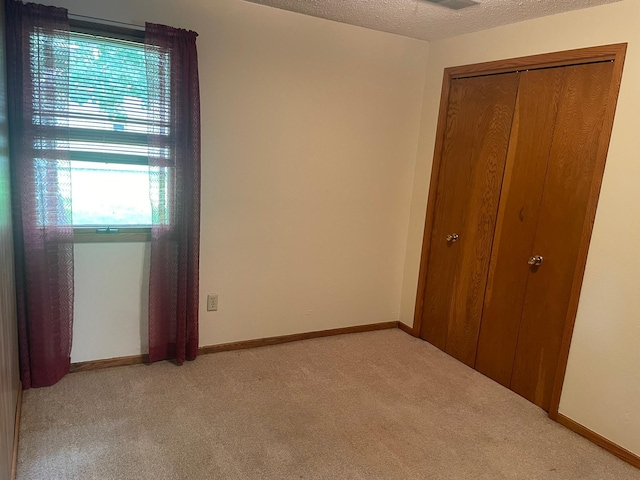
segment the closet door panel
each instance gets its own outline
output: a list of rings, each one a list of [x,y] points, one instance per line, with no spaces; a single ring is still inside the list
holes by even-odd
[[[451,293],[454,283],[458,263],[459,245],[446,241],[446,236],[462,230],[464,206],[468,200],[467,193],[469,189],[473,157],[464,150],[469,148],[469,139],[474,126],[469,115],[476,115],[484,106],[478,102],[470,102],[469,98],[478,97],[476,91],[482,91],[485,82],[477,84],[471,80],[452,81],[447,112],[447,123],[437,191],[434,219],[430,247],[429,262],[421,333],[421,337],[444,351],[446,342]]]
[[[459,243],[458,269],[451,298],[447,339],[445,351],[454,357],[470,366],[474,366],[475,360],[489,264],[506,159],[520,74],[513,74],[490,76],[475,79],[476,82],[486,82],[499,96],[493,102],[493,107],[484,111],[477,117],[469,152],[474,158],[470,175],[471,179],[468,195],[468,200],[464,206],[464,221]]]
[[[519,73],[452,80],[447,115],[447,124],[437,192],[426,285],[421,336],[435,345],[471,365],[474,359],[488,264],[516,95]],[[457,241],[447,241],[447,235],[459,235]]]
[[[521,73],[520,82],[506,165],[484,304],[475,369],[505,386],[510,387],[513,365],[529,269],[527,262],[533,248],[543,190],[564,73],[563,69],[547,69]]]
[[[596,159],[613,71],[612,62],[563,67],[566,76],[560,101],[535,240],[531,255],[543,255],[543,264],[530,269],[511,383],[511,389],[545,409],[549,409],[558,356],[577,264],[579,249],[585,224],[588,201],[594,177]]]

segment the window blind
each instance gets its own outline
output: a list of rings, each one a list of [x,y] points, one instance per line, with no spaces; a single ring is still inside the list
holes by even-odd
[[[152,205],[158,213],[155,223],[164,223],[168,217],[164,200],[170,179],[171,151],[170,108],[167,101],[170,71],[169,52],[134,40],[103,36],[100,31],[91,34],[86,26],[79,31],[34,31],[30,38],[30,67],[32,78],[32,121],[36,134],[33,141],[38,175],[43,181],[49,175],[70,175],[69,188],[60,191],[61,198],[73,219],[73,226],[143,226],[153,224]],[[156,159],[167,160],[166,167],[148,167],[150,154]]]
[[[68,128],[68,145],[55,144],[53,148],[65,148],[69,150],[69,159],[77,161],[146,165],[148,153],[148,133],[170,135],[167,120],[169,112],[158,115],[154,112],[155,124],[151,125],[149,112],[150,106],[155,103],[149,99],[147,84],[147,63],[161,63],[162,59],[160,52],[146,51],[143,43],[76,32],[69,32],[67,45],[56,43],[56,39],[42,35],[34,35],[32,39],[32,71],[35,85],[47,85],[55,74],[51,67],[56,62],[68,64],[68,75],[66,79],[56,78],[58,82],[68,82],[66,96],[67,108],[55,105],[49,110],[40,105],[33,110],[40,113],[32,119],[36,125],[42,127],[43,133],[42,138],[56,138],[55,128]],[[153,154],[169,157],[168,149]],[[40,53],[46,50],[54,53],[44,58]],[[33,96],[34,103],[40,102],[37,90]],[[40,144],[35,148],[51,148],[51,142],[46,145]],[[151,65],[153,71],[162,72],[161,68]]]

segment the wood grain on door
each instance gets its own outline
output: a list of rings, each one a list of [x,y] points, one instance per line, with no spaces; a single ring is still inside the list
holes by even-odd
[[[475,368],[505,386],[510,385],[519,329],[529,270],[527,261],[533,250],[535,235],[560,96],[565,74],[562,68],[525,71],[521,76],[505,172],[485,299]]]
[[[511,383],[511,389],[545,409],[549,409],[559,353],[579,254],[592,184],[595,180],[595,167],[613,74],[613,61],[564,67],[565,79],[562,89],[550,155],[536,236],[531,255],[542,255],[545,262],[539,267],[530,269],[519,334]]]
[[[454,80],[451,86],[446,118],[447,125],[443,147],[429,256],[430,260],[426,284],[421,337],[469,365],[474,364],[485,287],[502,180],[517,91],[519,73]],[[459,235],[457,241],[447,241],[447,235]]]

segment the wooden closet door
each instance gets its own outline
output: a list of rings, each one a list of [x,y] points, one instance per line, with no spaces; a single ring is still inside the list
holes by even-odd
[[[487,76],[452,80],[447,111],[447,119],[434,214],[434,223],[431,237],[421,332],[421,337],[469,365],[474,365],[481,314],[496,217],[518,85],[519,73]],[[447,235],[458,235],[457,240],[447,241]]]
[[[506,165],[486,291],[475,368],[482,373],[505,386],[510,387],[524,300],[530,268],[527,262],[533,249],[543,191],[561,92],[565,77],[564,68],[525,71],[521,75]]]
[[[592,230],[586,221],[588,202],[594,182],[596,162],[601,140],[601,135],[613,73],[613,62],[590,64],[564,67],[565,78],[562,89],[547,171],[535,240],[531,255],[543,256],[543,263],[538,267],[530,267],[511,383],[511,389],[545,409],[549,409],[559,353],[572,289],[576,280],[576,270],[582,236]]]

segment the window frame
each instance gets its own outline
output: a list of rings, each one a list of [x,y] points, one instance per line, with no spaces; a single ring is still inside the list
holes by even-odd
[[[100,227],[92,226],[73,226],[74,243],[92,243],[149,242],[151,238],[151,226],[114,226],[105,225]],[[76,19],[69,19],[69,28],[70,32],[130,41],[144,44],[145,31]],[[138,162],[122,162],[123,164],[140,165],[148,165],[148,163]],[[72,155],[71,161],[75,160]]]

